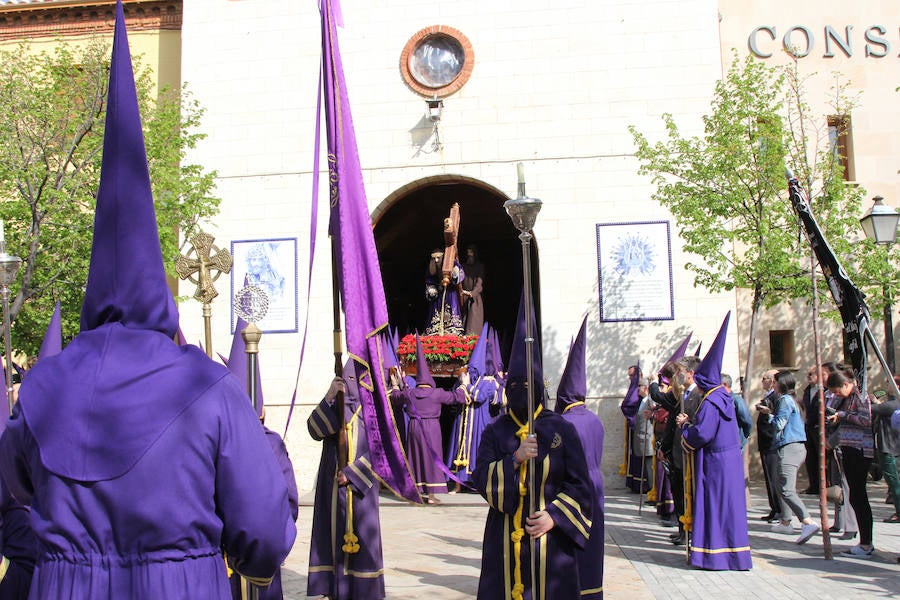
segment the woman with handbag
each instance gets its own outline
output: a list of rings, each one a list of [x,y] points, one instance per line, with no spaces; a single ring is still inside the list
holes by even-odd
[[[793,374],[789,371],[779,371],[775,377],[775,390],[778,397],[774,414],[766,407],[760,408],[774,427],[775,432],[773,444],[778,456],[779,496],[781,507],[781,521],[772,527],[772,532],[793,534],[794,530],[791,524],[791,512],[801,521],[801,531],[796,543],[803,544],[819,531],[820,527],[811,517],[797,492],[796,485],[799,466],[804,463],[806,455],[806,439],[805,430],[799,407],[794,397],[796,384]]]
[[[827,417],[827,424],[839,424],[839,443],[843,471],[849,487],[849,500],[858,522],[860,539],[859,544],[842,553],[845,557],[868,558],[874,553],[872,538],[873,520],[871,506],[867,495],[866,484],[869,468],[874,457],[874,439],[872,428],[871,408],[869,400],[858,389],[852,367],[842,365],[827,378],[826,386],[835,396],[835,401],[839,403],[834,414]]]

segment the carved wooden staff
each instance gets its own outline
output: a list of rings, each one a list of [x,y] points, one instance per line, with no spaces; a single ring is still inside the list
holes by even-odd
[[[219,249],[214,243],[214,237],[209,234],[200,232],[191,239],[191,247],[186,255],[180,256],[176,259],[175,269],[180,279],[190,281],[198,286],[192,296],[203,304],[203,313],[205,332],[205,343],[207,355],[212,359],[213,355],[211,329],[211,301],[219,295],[213,284],[222,273],[230,273],[233,263],[233,259],[228,249]]]

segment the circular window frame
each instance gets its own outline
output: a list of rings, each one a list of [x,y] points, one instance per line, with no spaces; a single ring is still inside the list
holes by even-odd
[[[422,29],[412,36],[403,48],[400,57],[400,71],[408,87],[425,98],[444,98],[458,91],[469,81],[474,65],[474,53],[471,42],[462,32],[452,27],[444,25],[436,25]],[[410,70],[409,61],[411,56],[422,42],[426,39],[437,35],[441,35],[451,38],[459,44],[464,53],[464,62],[461,70],[451,82],[443,86],[437,87],[430,87],[417,81]]]

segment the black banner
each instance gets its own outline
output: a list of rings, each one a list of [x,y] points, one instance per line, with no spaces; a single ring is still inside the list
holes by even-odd
[[[854,369],[861,393],[866,394],[866,351],[864,340],[870,321],[869,311],[865,301],[865,294],[854,285],[846,273],[823,235],[813,215],[807,198],[796,177],[789,175],[788,184],[791,203],[803,227],[821,268],[841,316],[843,325],[844,348]]]

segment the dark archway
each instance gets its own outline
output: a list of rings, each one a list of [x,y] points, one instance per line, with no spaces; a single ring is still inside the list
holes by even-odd
[[[499,331],[505,360],[513,336],[516,313],[522,287],[522,253],[519,233],[512,224],[502,205],[509,197],[482,182],[458,176],[439,176],[409,184],[391,196],[376,210],[374,232],[381,268],[391,325],[398,328],[401,335],[423,329],[427,306],[424,296],[424,279],[428,256],[432,248],[443,246],[442,225],[454,201],[460,204],[460,226],[459,245],[461,253],[467,244],[476,244],[486,272],[484,296],[485,320]],[[532,287],[538,322],[535,330],[540,336],[539,273],[536,241],[531,241]]]

